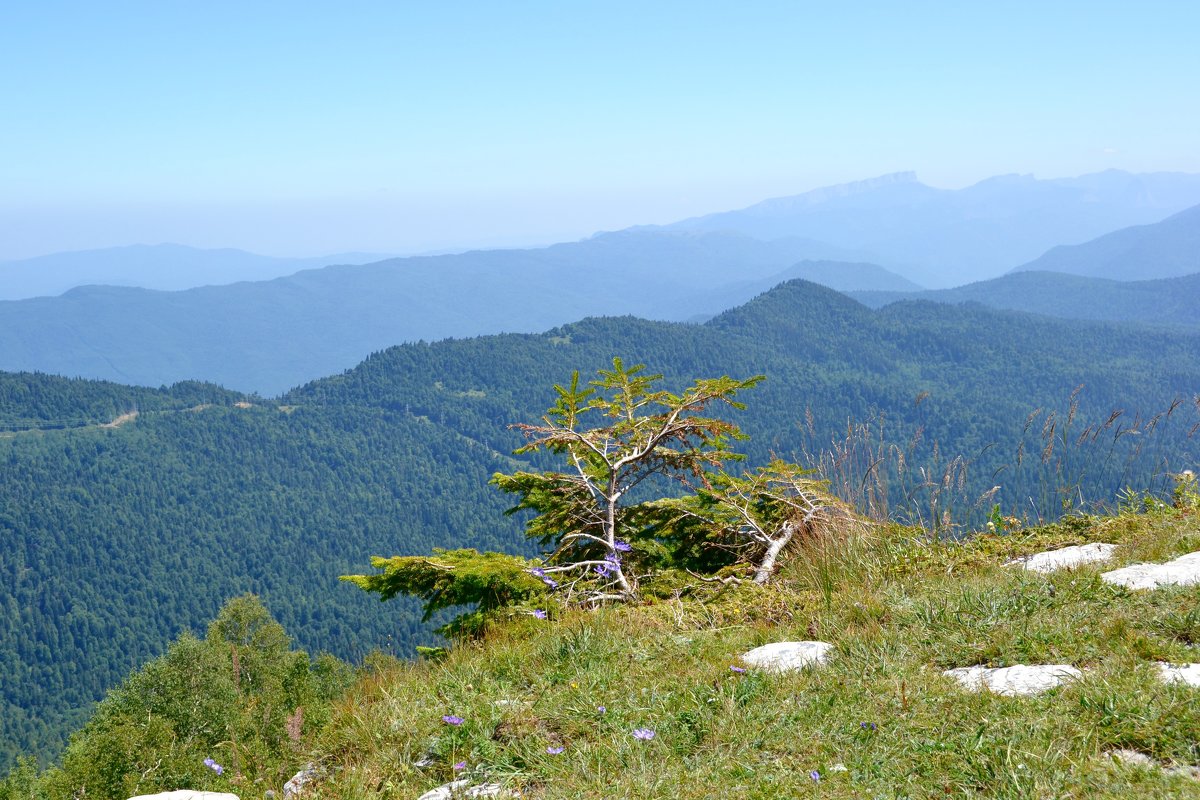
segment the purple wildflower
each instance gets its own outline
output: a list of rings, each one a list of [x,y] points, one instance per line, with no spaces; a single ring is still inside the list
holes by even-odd
[[[453,765],[453,770],[458,771],[464,770],[467,765],[465,761],[461,761]]]
[[[818,770],[813,770],[809,773],[809,777],[815,782],[819,782],[822,778]]]
[[[609,575],[609,567],[606,563],[601,565],[597,565],[593,568],[597,575],[603,577]]]
[[[566,747],[558,746],[550,746],[546,748],[547,754],[553,755],[557,755],[563,753]]]
[[[634,738],[645,741],[652,740],[656,734],[654,730],[646,728],[638,728],[633,730],[632,734]]]
[[[542,609],[536,609],[532,612],[532,616],[538,619],[547,619],[548,615],[546,611]]]
[[[631,545],[625,542],[620,540],[616,540],[614,544],[615,551],[624,552],[630,552],[632,549]]]
[[[535,567],[530,570],[531,574],[537,577],[541,578],[545,578],[546,574],[543,568],[539,567]]]
[[[206,758],[203,763],[214,771],[218,775],[223,774],[223,767],[212,758]]]
[[[860,722],[860,728],[867,730],[875,731],[877,728],[876,723],[872,722]]]
[[[456,715],[446,715],[442,717],[443,722],[449,725],[456,726],[463,725],[464,719]]]
[[[599,705],[601,706],[597,706],[597,712],[601,714],[605,714],[606,712],[606,707],[603,705]]]
[[[732,664],[729,668],[731,672],[738,673],[745,673],[746,669]]]
[[[542,579],[545,584],[553,590],[559,586],[558,582],[548,577],[543,577]]]

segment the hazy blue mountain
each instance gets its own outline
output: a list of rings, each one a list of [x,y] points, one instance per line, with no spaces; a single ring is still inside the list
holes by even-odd
[[[1050,271],[1125,281],[1176,277],[1200,272],[1200,205],[1196,205],[1157,223],[1124,228],[1079,245],[1062,245],[1052,248],[1040,257],[1018,268],[1019,271]]]
[[[175,244],[157,244],[119,247],[58,253],[16,261],[0,262],[0,301],[58,295],[74,287],[86,285],[104,285],[127,286],[161,290],[179,290],[202,286],[271,279],[308,269],[334,264],[360,264],[387,259],[389,255],[364,253],[345,253],[309,258],[275,258],[233,249],[201,249]]]
[[[836,288],[907,286],[902,278],[872,266],[795,265],[800,259],[828,256],[832,248],[795,238],[766,242],[735,234],[648,231],[614,233],[536,250],[478,251],[451,255],[395,259],[362,266],[334,266],[266,281],[166,292],[106,286],[78,287],[58,297],[0,302],[0,370],[47,372],[155,386],[198,377],[242,390],[273,394],[310,379],[349,368],[370,353],[398,343],[505,332],[534,332],[589,315],[632,315],[661,320],[684,320],[709,316],[745,300],[791,276],[818,277]]]
[[[1028,261],[1057,245],[1081,243],[1126,226],[1157,222],[1200,201],[1200,175],[1172,173],[1133,174],[1112,170],[1076,178],[1039,180],[1027,175],[997,176],[960,190],[939,190],[920,183],[914,173],[906,172],[769,200],[742,209],[688,219],[665,227],[676,230],[734,231],[767,240],[788,236],[806,237],[871,254],[863,259],[896,270],[927,287],[940,288],[993,277]]]
[[[902,300],[927,300],[949,304],[977,303],[993,308],[1021,311],[1068,319],[1132,322],[1154,325],[1200,326],[1200,274],[1166,279],[1127,282],[1060,273],[1024,271],[951,289],[915,292],[851,291],[849,295],[870,307],[877,308]]]

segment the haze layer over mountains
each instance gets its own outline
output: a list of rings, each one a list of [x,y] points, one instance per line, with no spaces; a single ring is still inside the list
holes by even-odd
[[[351,367],[368,354],[397,343],[508,332],[533,332],[589,316],[629,314],[664,321],[699,321],[747,300],[785,280],[804,277],[876,306],[912,295],[945,302],[976,301],[1000,307],[1065,317],[1196,325],[1195,281],[1113,287],[1111,279],[1178,278],[1200,269],[1200,176],[1174,173],[1136,175],[1114,170],[1070,179],[1038,180],[1028,176],[1000,176],[961,190],[933,189],[908,172],[819,190],[663,226],[640,227],[540,249],[475,251],[450,255],[398,258],[355,266],[370,255],[354,254],[307,260],[272,259],[232,250],[203,251],[175,246],[115,248],[0,264],[0,296],[24,296],[72,283],[128,285],[80,285],[59,296],[0,302],[0,369],[38,371],[156,386],[196,378],[270,396],[312,379]],[[958,286],[988,277],[994,281],[913,295],[923,287]],[[1042,275],[1047,270],[1086,276],[1088,280]]]

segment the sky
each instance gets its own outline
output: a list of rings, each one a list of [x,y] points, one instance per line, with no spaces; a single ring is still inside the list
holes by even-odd
[[[0,27],[0,260],[94,247],[165,242],[295,256],[361,251],[396,254],[480,246],[540,244],[749,205],[762,199],[909,169],[933,187],[958,188],[999,173],[1062,177],[1104,170],[1200,172],[1200,2],[727,2],[353,2],[63,2],[7,3]]]

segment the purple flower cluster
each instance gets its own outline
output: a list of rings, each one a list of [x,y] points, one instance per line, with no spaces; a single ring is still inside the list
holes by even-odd
[[[620,540],[616,540],[614,544],[615,550],[619,552],[630,552],[632,549],[631,545],[625,542]]]
[[[532,613],[531,611],[533,617],[543,620],[548,618],[548,615],[546,611],[542,609],[535,609]]]
[[[604,559],[604,563],[594,567],[594,571],[601,577],[605,577],[618,571],[621,565],[621,560],[618,554],[614,553],[608,553]]]
[[[463,725],[464,719],[456,715],[446,715],[442,717],[443,722],[449,725],[456,726]]]
[[[632,731],[632,734],[635,739],[646,741],[652,740],[656,734],[654,730],[646,728],[637,728]]]
[[[547,754],[553,755],[557,755],[563,753],[566,747],[560,746],[550,746],[546,748]]]
[[[731,672],[738,673],[745,673],[746,669],[732,664],[729,668]]]
[[[203,763],[219,775],[223,774],[223,767],[212,758],[205,758]]]
[[[558,582],[548,576],[543,568],[539,567],[535,567],[530,570],[531,574],[541,579],[549,588],[553,589],[558,587]]]

